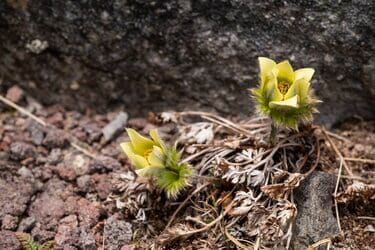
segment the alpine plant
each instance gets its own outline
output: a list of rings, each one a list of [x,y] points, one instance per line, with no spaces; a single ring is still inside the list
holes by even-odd
[[[266,57],[260,57],[258,58],[260,69],[260,82],[258,88],[252,89],[251,91],[257,101],[258,111],[263,114],[268,116],[272,119],[273,125],[291,128],[297,130],[299,122],[311,122],[313,117],[312,114],[318,112],[314,105],[320,101],[314,98],[314,96],[310,87],[310,82],[314,73],[314,68],[303,68],[296,70],[294,70],[288,60],[278,63]]]
[[[127,156],[131,163],[135,167],[135,171],[139,176],[151,178],[155,181],[157,186],[165,191],[168,197],[176,197],[182,188],[188,185],[188,179],[192,172],[189,166],[185,163],[180,163],[180,155],[175,146],[171,147],[166,146],[164,142],[161,140],[156,128],[149,131],[150,138],[146,138],[138,133],[133,129],[128,128],[126,131],[131,141],[121,143],[120,146]]]

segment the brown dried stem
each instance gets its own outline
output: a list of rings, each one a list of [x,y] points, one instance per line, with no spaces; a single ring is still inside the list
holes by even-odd
[[[54,126],[47,123],[40,118],[36,116],[22,107],[9,100],[1,95],[0,96],[0,101],[1,101],[5,104],[13,108],[22,114],[23,114],[30,118],[36,122],[44,127],[49,127],[49,128],[57,130],[58,129]],[[91,153],[94,151],[92,149],[88,150],[89,146],[79,140],[73,136],[69,134],[67,134],[69,143],[71,147],[72,147],[84,154],[92,158],[96,158],[96,154]],[[79,146],[81,145],[86,145],[84,146]]]
[[[198,193],[206,187],[212,183],[206,183],[198,187],[183,201],[175,211],[171,217],[164,230],[164,231],[168,229],[174,220],[179,211],[184,207],[188,200],[190,200],[194,195]]]
[[[331,146],[334,151],[340,159],[341,162],[342,160],[342,163],[347,173],[351,176],[353,176],[353,174],[346,162],[344,158],[331,139],[324,128],[321,128],[321,130],[327,140]]]

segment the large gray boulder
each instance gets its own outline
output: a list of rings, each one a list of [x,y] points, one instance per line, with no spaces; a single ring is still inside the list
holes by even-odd
[[[254,110],[246,89],[255,86],[258,80],[257,56],[267,56],[279,60],[290,59],[296,67],[315,67],[316,73],[313,82],[317,94],[324,102],[320,107],[320,120],[330,124],[352,116],[374,119],[375,90],[374,0],[342,1],[326,1],[320,0],[298,1],[211,0],[165,0],[161,1],[139,0],[94,1],[90,0],[39,1],[35,0],[2,0],[0,4],[0,75],[3,81],[0,87],[3,93],[10,85],[17,84],[45,103],[61,103],[72,109],[90,107],[105,110],[109,104],[124,103],[130,113],[144,113],[150,110],[208,108],[226,114],[248,114]]]

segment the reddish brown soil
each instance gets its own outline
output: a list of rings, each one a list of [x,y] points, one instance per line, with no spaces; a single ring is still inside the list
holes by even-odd
[[[375,200],[366,200],[359,198],[345,204],[340,204],[340,215],[344,237],[337,237],[339,242],[335,245],[343,247],[346,249],[375,249],[375,234],[374,230],[375,224]],[[340,126],[337,131],[341,135],[350,140],[350,142],[344,142],[339,140],[335,140],[344,157],[370,159],[375,160],[375,122],[351,121]],[[375,176],[375,164],[362,163],[349,161],[348,164],[355,175],[364,177],[362,181],[374,184]]]

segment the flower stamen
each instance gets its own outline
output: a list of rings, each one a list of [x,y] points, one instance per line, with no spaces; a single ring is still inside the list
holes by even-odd
[[[149,155],[151,154],[153,150],[151,149],[146,150],[143,154],[143,157],[146,159],[148,159]]]
[[[284,96],[287,92],[289,88],[289,83],[285,81],[280,81],[282,82],[278,82],[278,88],[281,94]]]

